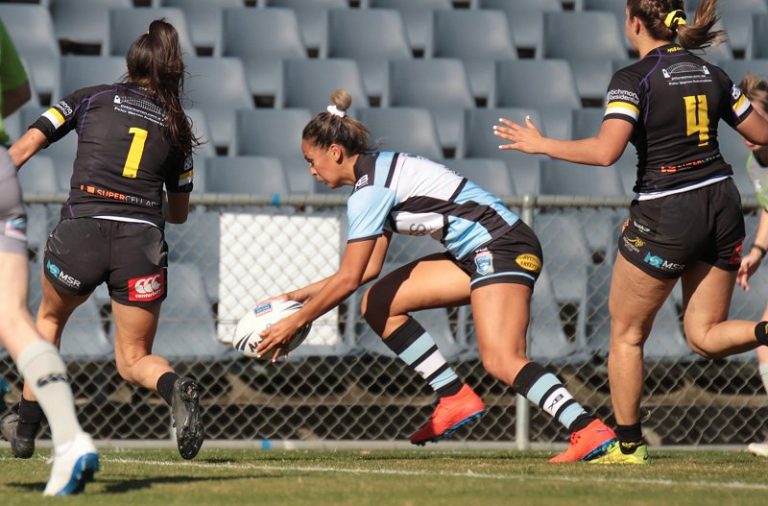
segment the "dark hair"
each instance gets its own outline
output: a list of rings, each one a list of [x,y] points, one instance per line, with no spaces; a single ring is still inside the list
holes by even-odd
[[[332,93],[330,106],[335,108],[340,114],[328,111],[319,113],[303,128],[302,139],[311,141],[318,146],[327,148],[332,144],[339,144],[345,149],[348,155],[355,155],[375,151],[376,147],[371,144],[369,131],[362,123],[346,114],[351,104],[351,96],[346,90],[338,89]]]
[[[680,45],[687,49],[702,49],[725,41],[725,32],[718,30],[712,31],[712,28],[719,19],[716,8],[718,0],[701,0],[695,14],[695,19],[692,23],[687,21],[685,17],[685,8],[683,0],[628,0],[627,5],[630,16],[639,18],[643,23],[651,36],[656,40],[674,41],[676,37]]]
[[[162,19],[157,19],[150,23],[148,31],[137,38],[131,45],[126,56],[127,68],[127,80],[133,82],[144,81],[167,115],[168,134],[170,141],[182,151],[186,156],[190,156],[193,148],[199,146],[202,142],[193,134],[191,122],[182,108],[181,99],[183,92],[185,68],[177,32],[174,26]]]
[[[754,103],[760,103],[763,109],[768,111],[768,81],[751,73],[746,73],[740,85],[740,87],[749,100]]]

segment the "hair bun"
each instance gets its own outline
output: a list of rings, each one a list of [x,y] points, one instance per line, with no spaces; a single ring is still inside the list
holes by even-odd
[[[351,106],[352,98],[349,92],[343,89],[336,89],[331,95],[330,100],[331,106],[332,106],[341,113],[345,113],[349,108]]]

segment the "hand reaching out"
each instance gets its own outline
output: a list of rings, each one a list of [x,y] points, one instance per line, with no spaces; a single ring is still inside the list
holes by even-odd
[[[498,146],[500,150],[515,150],[531,154],[544,154],[543,146],[545,138],[528,115],[525,120],[525,125],[521,125],[513,121],[503,118],[499,119],[500,125],[494,125],[493,129],[496,136],[502,139],[510,141],[510,143]]]

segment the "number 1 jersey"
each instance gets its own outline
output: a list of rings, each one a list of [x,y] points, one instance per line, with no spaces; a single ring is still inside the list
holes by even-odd
[[[77,154],[70,183],[69,198],[62,210],[62,218],[101,217],[144,221],[162,227],[164,223],[162,205],[163,185],[168,192],[188,192],[192,190],[193,171],[191,158],[185,158],[181,150],[171,144],[166,125],[167,114],[144,89],[137,85],[120,83],[109,85],[101,85],[78,90],[49,108],[30,128],[37,128],[53,143],[74,129],[78,135]]]

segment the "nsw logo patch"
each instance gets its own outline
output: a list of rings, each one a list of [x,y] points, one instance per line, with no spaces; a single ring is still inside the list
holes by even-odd
[[[477,252],[474,259],[477,273],[481,275],[485,275],[490,274],[494,272],[493,259],[493,255],[488,249],[482,249]]]

